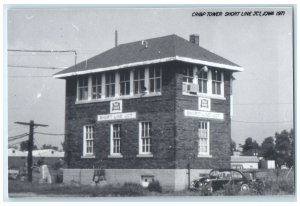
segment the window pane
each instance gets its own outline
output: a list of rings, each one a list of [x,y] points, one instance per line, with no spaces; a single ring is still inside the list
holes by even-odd
[[[150,68],[149,70],[149,74],[150,78],[153,78],[154,76],[154,68]]]
[[[154,79],[151,79],[150,82],[150,92],[154,92]]]
[[[156,90],[157,92],[160,91],[160,78],[157,78],[156,81]]]

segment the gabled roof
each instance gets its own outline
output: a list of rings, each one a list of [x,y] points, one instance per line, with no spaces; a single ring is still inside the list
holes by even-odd
[[[174,61],[174,60],[216,67],[236,71],[243,71],[243,68],[236,64],[199,46],[188,41],[176,35],[170,35],[166,36],[143,40],[147,42],[147,49],[142,43],[142,41],[138,41],[119,45],[87,60],[79,63],[55,74],[54,78],[62,78],[75,75],[79,75],[99,72],[124,68],[134,66],[146,65],[163,62]]]

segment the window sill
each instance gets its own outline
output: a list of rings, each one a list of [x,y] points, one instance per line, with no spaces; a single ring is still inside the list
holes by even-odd
[[[183,92],[182,94],[188,96],[194,96],[208,98],[215,99],[226,100],[226,99],[225,97],[221,95],[217,95],[203,94],[202,93],[192,94]]]
[[[153,154],[139,154],[135,157],[142,158],[149,158],[147,157],[152,158],[153,156]]]
[[[196,157],[201,158],[212,158],[212,155],[206,154],[198,154],[198,156]]]
[[[107,156],[109,157],[107,158],[122,158],[124,157],[120,154],[112,154]]]
[[[76,99],[75,104],[84,104],[91,103],[104,102],[116,100],[129,99],[144,98],[151,97],[160,96],[163,94],[160,92],[156,92],[158,93],[154,93],[142,95],[143,94],[135,95],[130,95],[114,97],[111,97],[103,99],[84,100],[77,100]]]
[[[95,158],[95,155],[84,155],[80,157],[83,159],[91,159]]]

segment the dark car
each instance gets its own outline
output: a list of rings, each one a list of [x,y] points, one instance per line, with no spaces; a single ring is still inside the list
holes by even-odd
[[[224,189],[224,186],[227,184],[235,185],[239,187],[240,191],[248,191],[251,189],[258,193],[262,192],[263,182],[258,179],[251,178],[247,178],[243,173],[237,170],[233,169],[215,169],[211,171],[207,177],[202,177],[193,181],[191,185],[191,189],[194,190],[210,192],[210,193],[219,190]]]

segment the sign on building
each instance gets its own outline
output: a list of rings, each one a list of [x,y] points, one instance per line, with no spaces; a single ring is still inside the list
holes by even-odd
[[[136,119],[136,112],[130,112],[128,113],[124,113],[110,114],[98,115],[97,117],[97,121],[110,121],[114,120],[131,119]]]
[[[205,98],[199,97],[198,100],[198,110],[209,111],[211,110],[211,100],[207,98]]]
[[[224,113],[212,112],[203,111],[189,110],[184,110],[184,116],[189,117],[208,118],[206,119],[216,119],[223,120],[224,118]]]
[[[123,107],[122,102],[122,100],[118,100],[114,101],[111,101],[110,104],[110,113],[121,113],[122,111],[122,105]]]

